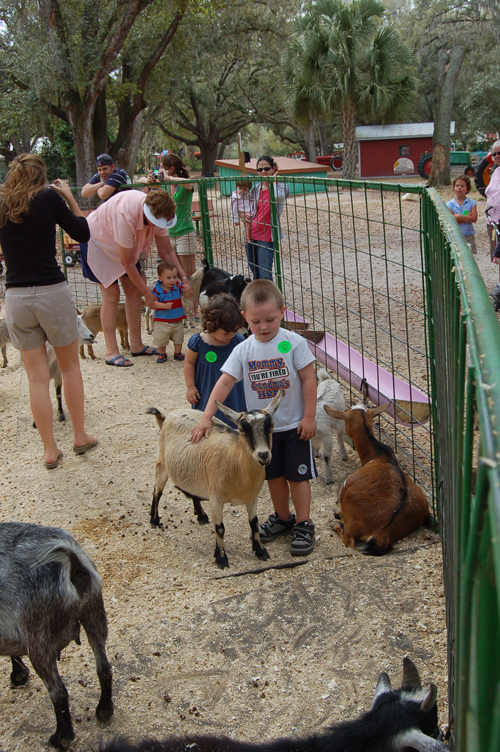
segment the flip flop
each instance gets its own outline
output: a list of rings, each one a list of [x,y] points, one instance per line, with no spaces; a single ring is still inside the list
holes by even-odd
[[[109,360],[104,361],[107,365],[119,367],[130,367],[134,364],[126,358],[120,354]]]
[[[157,349],[153,347],[147,346],[145,346],[141,352],[137,353],[131,352],[132,357],[147,356],[157,356],[159,353]],[[151,350],[151,353],[146,351]]]
[[[63,453],[61,450],[58,455],[56,460],[52,462],[48,462],[46,461],[44,462],[45,468],[49,470],[51,469],[55,469],[60,463],[63,457]]]
[[[73,446],[73,452],[77,455],[81,455],[85,453],[89,450],[96,446],[98,444],[98,440],[97,438],[93,440],[84,445],[80,446]]]

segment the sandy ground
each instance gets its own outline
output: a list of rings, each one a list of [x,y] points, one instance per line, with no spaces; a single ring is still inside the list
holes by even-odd
[[[440,540],[430,529],[423,528],[399,543],[391,554],[377,560],[346,549],[330,528],[339,486],[360,463],[350,447],[346,464],[334,456],[334,486],[325,487],[321,459],[319,463],[320,477],[314,481],[312,515],[317,531],[316,551],[296,568],[249,573],[262,565],[252,554],[245,508],[225,508],[226,538],[230,569],[220,573],[213,561],[214,535],[210,525],[198,526],[188,500],[168,485],[160,507],[163,529],[152,529],[148,524],[158,440],[156,421],[144,411],[151,405],[164,411],[186,404],[182,365],[171,360],[160,366],[151,358],[136,358],[132,369],[118,369],[105,366],[102,333],[95,348],[97,359],[82,361],[89,430],[99,436],[100,446],[82,458],[72,455],[70,422],[55,424],[56,437],[65,454],[62,466],[51,473],[42,468],[40,438],[31,424],[26,375],[9,345],[7,369],[0,369],[0,438],[3,451],[0,466],[1,521],[17,520],[58,526],[68,530],[93,558],[103,579],[103,589],[109,622],[108,655],[113,664],[115,715],[109,723],[100,726],[94,713],[98,698],[98,684],[91,651],[84,637],[80,647],[72,643],[62,654],[59,670],[69,691],[76,736],[74,752],[89,751],[99,738],[121,733],[137,736],[212,730],[255,741],[283,734],[305,734],[358,714],[369,707],[378,673],[387,670],[397,685],[401,677],[402,657],[407,654],[415,661],[425,682],[437,683],[441,724],[447,721],[446,637]],[[9,689],[10,660],[0,659],[0,752],[25,752],[44,749],[55,723],[49,696],[35,675],[24,689]],[[289,537],[270,543],[271,565],[290,563]],[[487,246],[481,239],[479,263],[490,287],[495,281],[493,270],[486,260]],[[263,519],[272,510],[266,490],[262,492],[258,515]]]

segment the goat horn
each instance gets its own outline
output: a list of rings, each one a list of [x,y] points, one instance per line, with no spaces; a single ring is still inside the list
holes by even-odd
[[[406,656],[403,658],[403,679],[401,688],[405,690],[414,689],[421,689],[422,687],[418,671],[414,663]]]
[[[277,409],[285,393],[283,389],[279,389],[276,395],[266,409],[267,413],[272,416]]]
[[[217,406],[226,417],[238,426],[238,420],[242,417],[242,413],[235,411],[228,407],[216,401]]]
[[[431,682],[429,691],[427,695],[421,703],[420,708],[422,712],[427,712],[434,707],[437,699],[437,689],[436,685]]]

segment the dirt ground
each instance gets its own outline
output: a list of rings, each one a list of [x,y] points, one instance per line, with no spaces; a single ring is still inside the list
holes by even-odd
[[[92,652],[83,636],[82,645],[71,644],[62,654],[59,671],[68,690],[76,735],[72,750],[88,752],[99,739],[122,733],[135,737],[188,732],[215,732],[255,741],[285,734],[303,735],[356,715],[369,707],[379,672],[387,671],[398,686],[404,654],[415,660],[425,684],[432,680],[439,688],[440,723],[447,722],[446,635],[440,537],[425,527],[400,542],[391,553],[378,560],[347,549],[330,528],[339,487],[360,462],[350,447],[346,464],[334,455],[334,486],[324,486],[322,459],[318,465],[321,476],[313,482],[312,516],[317,529],[316,549],[305,561],[296,562],[289,554],[289,537],[269,544],[270,565],[301,563],[293,568],[252,572],[262,564],[252,555],[246,509],[226,507],[225,518],[229,571],[217,570],[213,557],[215,538],[210,525],[199,526],[185,497],[168,485],[160,506],[163,529],[152,529],[148,524],[158,440],[156,421],[144,412],[150,405],[165,411],[186,404],[182,364],[170,360],[161,366],[152,358],[137,358],[130,369],[107,368],[102,333],[95,347],[97,359],[82,361],[89,430],[99,437],[99,447],[81,458],[72,455],[70,422],[54,424],[57,441],[64,451],[63,466],[50,473],[42,467],[40,438],[31,423],[26,376],[12,347],[8,347],[9,367],[0,370],[0,441],[4,450],[0,462],[0,520],[30,522],[66,528],[89,553],[101,574],[109,624],[108,655],[113,664],[115,716],[101,726],[94,716],[99,694]],[[10,660],[0,659],[0,752],[29,752],[43,749],[56,724],[50,700],[40,680],[34,674],[26,687],[15,690],[9,688]],[[479,240],[480,266],[490,287],[496,280],[486,259],[487,245]],[[258,511],[262,520],[272,511],[267,491],[263,490]]]

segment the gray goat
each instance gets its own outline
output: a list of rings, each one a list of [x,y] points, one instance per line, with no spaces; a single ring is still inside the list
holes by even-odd
[[[74,738],[68,700],[68,693],[56,669],[61,651],[73,640],[80,645],[80,624],[84,629],[95,657],[101,692],[96,714],[99,720],[106,720],[113,714],[112,691],[112,671],[106,655],[107,621],[101,591],[101,579],[90,559],[68,532],[58,529],[28,523],[0,523],[0,655],[10,656],[12,664],[11,687],[18,687],[28,682],[29,670],[20,657],[27,654],[33,667],[49,692],[55,712],[57,725],[56,730],[49,740],[55,748],[66,749]]]
[[[237,432],[216,419],[212,419],[212,428],[208,436],[197,443],[191,443],[191,432],[200,418],[199,411],[182,409],[170,412],[167,418],[154,408],[148,408],[147,413],[154,414],[161,429],[159,447],[159,454],[155,472],[155,483],[150,521],[152,525],[159,526],[158,504],[169,476],[177,488],[193,500],[196,514],[201,523],[200,514],[205,515],[201,506],[201,500],[209,500],[211,516],[216,535],[215,557],[217,566],[222,569],[229,566],[224,544],[223,508],[225,504],[246,505],[251,529],[253,550],[259,559],[265,560],[270,557],[260,542],[257,513],[258,495],[266,478],[264,468],[271,460],[271,452],[273,425],[273,416],[284,394],[280,389],[266,409],[239,413],[217,402],[218,408],[239,427]]]
[[[323,457],[325,464],[325,485],[333,484],[333,476],[331,464],[331,457],[333,450],[333,432],[337,437],[339,455],[343,461],[347,461],[347,454],[344,442],[345,422],[329,416],[325,410],[325,405],[341,411],[346,409],[345,399],[338,384],[325,369],[320,369],[317,375],[318,380],[316,417],[316,424],[317,432],[313,439],[313,445],[315,456],[319,456],[320,447],[323,446]]]
[[[10,337],[8,329],[4,318],[0,322],[0,351],[2,352],[3,362],[2,368],[6,368],[8,364],[7,355],[6,356],[7,343],[10,342]]]

